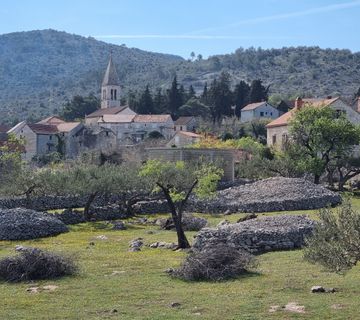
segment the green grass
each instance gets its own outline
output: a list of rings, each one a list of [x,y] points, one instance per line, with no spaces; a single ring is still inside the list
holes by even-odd
[[[252,273],[235,280],[218,283],[203,282],[192,283],[170,278],[163,272],[166,268],[179,266],[186,253],[162,249],[151,249],[146,247],[140,252],[128,252],[128,241],[141,236],[147,244],[157,241],[176,241],[176,234],[171,231],[159,231],[157,227],[136,225],[124,231],[113,231],[104,223],[99,222],[73,226],[70,232],[56,237],[27,241],[0,242],[0,256],[13,254],[15,244],[22,244],[70,254],[77,260],[80,267],[79,275],[51,281],[38,281],[34,283],[11,284],[0,282],[0,319],[167,319],[336,319],[359,319],[360,267],[356,267],[344,276],[323,271],[321,267],[312,265],[302,260],[302,250],[269,253],[259,256],[259,267]],[[283,306],[289,302],[295,302],[306,307],[306,314],[290,313],[286,311],[268,312],[270,306],[276,305]],[[32,286],[42,286],[52,284],[59,286],[55,291],[32,294],[25,290]],[[331,294],[310,294],[310,288],[314,285],[338,288],[338,292]],[[237,214],[224,217],[205,215],[213,226],[225,218],[233,222],[243,215]],[[330,307],[335,304],[342,304],[344,309],[336,310]],[[352,199],[354,206],[360,209],[360,199]],[[98,240],[94,238],[100,235],[106,235],[109,240]],[[314,217],[316,211],[298,211],[310,215]],[[176,308],[169,306],[173,302],[180,302],[180,306]],[[188,236],[191,240],[195,232],[188,232]],[[95,246],[88,246],[91,241],[95,242]],[[155,234],[147,234],[150,229]],[[119,271],[116,275],[110,275],[115,271]],[[119,312],[112,313],[113,308]]]

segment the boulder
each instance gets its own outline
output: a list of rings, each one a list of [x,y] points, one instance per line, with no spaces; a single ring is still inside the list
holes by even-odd
[[[216,245],[224,243],[232,247],[240,249],[244,249],[251,253],[258,254],[269,251],[294,249],[304,246],[304,238],[312,233],[316,223],[304,215],[279,215],[277,216],[264,217],[249,220],[238,223],[219,226],[218,228],[204,228],[196,236],[193,247],[194,250],[201,250],[207,246]]]
[[[26,240],[57,235],[68,231],[68,227],[53,215],[35,211],[30,209],[18,208],[14,209],[0,209],[0,240]]]

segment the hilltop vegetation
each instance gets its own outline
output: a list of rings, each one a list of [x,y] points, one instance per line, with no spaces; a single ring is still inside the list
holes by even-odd
[[[52,30],[41,30],[0,35],[0,111],[3,115],[3,121],[14,122],[20,119],[42,117],[60,110],[66,101],[77,95],[87,96],[92,93],[98,95],[103,75],[108,59],[109,52],[112,51],[120,79],[124,86],[123,97],[129,97],[128,91],[144,90],[147,83],[154,92],[157,88],[169,88],[176,73],[179,83],[188,88],[191,84],[197,93],[203,90],[205,82],[209,83],[225,70],[230,74],[233,86],[242,79],[249,83],[255,79],[261,79],[266,86],[270,85],[269,95],[278,94],[286,96],[304,95],[309,96],[322,96],[340,94],[346,97],[351,97],[360,85],[360,53],[352,53],[348,50],[321,49],[317,47],[296,47],[266,50],[253,48],[245,49],[240,48],[231,54],[213,56],[208,59],[202,59],[200,55],[192,61],[173,55],[154,53],[105,43],[94,39]]]

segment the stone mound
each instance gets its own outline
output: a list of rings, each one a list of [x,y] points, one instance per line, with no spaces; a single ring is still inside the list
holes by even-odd
[[[51,215],[29,209],[19,208],[14,209],[0,209],[0,240],[25,240],[57,235],[68,231],[67,226],[61,221]]]
[[[333,206],[338,204],[342,201],[340,195],[322,186],[300,178],[293,178],[276,177],[262,180],[256,182],[219,191],[214,199],[207,201],[195,200],[192,204],[195,210],[199,212],[221,213],[228,212],[264,212],[279,211],[316,209],[328,206]]]
[[[251,253],[257,254],[270,251],[283,250],[288,250],[302,247],[304,244],[304,238],[312,233],[315,226],[316,222],[303,215],[279,215],[277,216],[265,217],[253,219],[238,223],[223,225],[217,228],[206,228],[201,230],[196,237],[193,248],[200,251],[207,246],[215,245],[224,243],[227,245],[240,249],[244,249]]]

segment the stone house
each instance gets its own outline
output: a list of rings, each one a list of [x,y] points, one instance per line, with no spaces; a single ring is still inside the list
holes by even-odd
[[[275,119],[279,117],[279,110],[271,105],[267,102],[259,102],[257,103],[252,103],[245,106],[241,111],[241,122],[249,122],[254,120],[267,119]]]
[[[345,113],[349,121],[356,124],[360,124],[360,114],[351,107],[341,100],[340,97],[333,98],[329,98],[323,99],[302,99],[300,98],[296,99],[294,108],[268,124],[267,127],[267,145],[270,147],[283,148],[285,144],[288,140],[289,134],[289,129],[288,125],[297,110],[301,109],[302,107],[306,105],[314,107],[331,107],[339,113]]]
[[[174,123],[174,130],[175,132],[179,131],[183,131],[196,132],[197,124],[197,120],[195,117],[191,116],[182,116],[184,117],[179,117]]]
[[[18,138],[24,139],[25,143],[24,147],[25,147],[23,158],[26,161],[31,161],[34,156],[42,155],[53,152],[57,151],[58,142],[58,138],[57,136],[58,130],[55,125],[41,124],[28,124],[24,121],[19,123],[8,131],[9,134],[14,134]]]
[[[134,130],[132,134],[136,142],[143,140],[151,132],[159,132],[166,139],[170,139],[173,135],[174,122],[171,115],[166,114],[164,115],[136,115],[133,120],[133,128]]]
[[[175,134],[166,145],[168,147],[183,147],[191,145],[196,143],[200,141],[202,136],[193,132],[183,131],[177,131]]]

